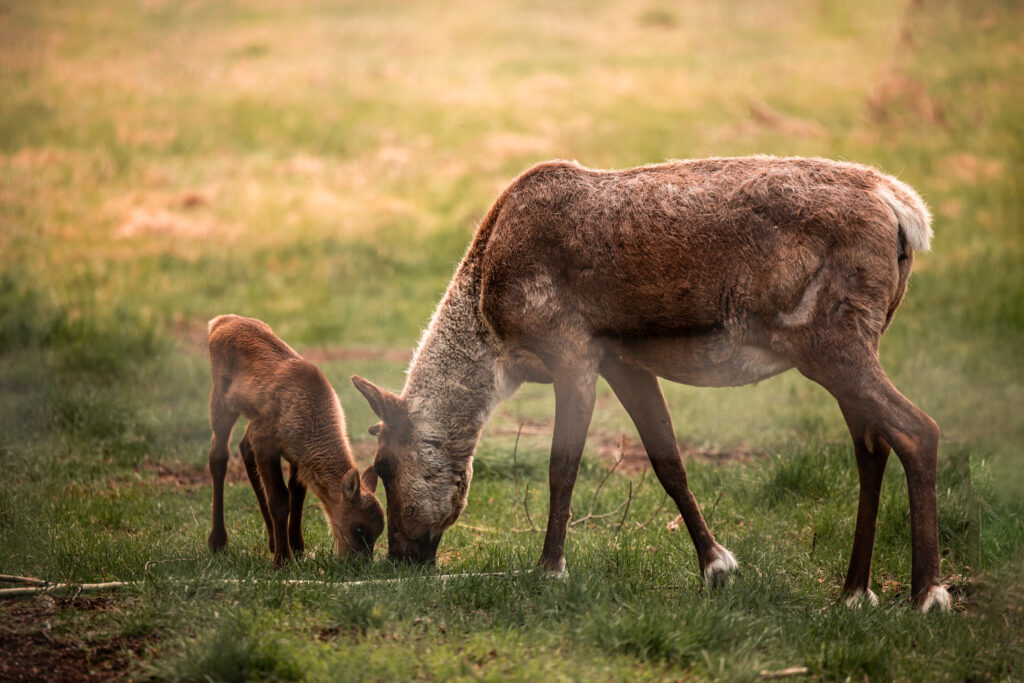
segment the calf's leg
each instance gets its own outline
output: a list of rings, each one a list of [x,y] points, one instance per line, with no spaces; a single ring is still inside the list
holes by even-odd
[[[213,551],[221,550],[227,543],[227,536],[224,518],[223,505],[224,483],[229,455],[229,448],[231,431],[238,417],[238,413],[232,411],[221,401],[218,393],[214,391],[211,395],[210,406],[210,419],[213,432],[211,448],[208,460],[213,483],[212,528],[208,538],[208,547]]]
[[[289,542],[294,556],[301,556],[304,552],[304,540],[302,532],[302,521],[303,507],[307,489],[299,477],[299,468],[298,464],[290,463],[291,470],[288,485],[290,505],[289,524]]]
[[[280,454],[275,451],[268,449],[267,454],[258,449],[255,456],[263,488],[267,496],[268,508],[273,526],[274,548],[274,566],[280,568],[288,560],[292,558],[288,535],[288,521],[290,506],[288,490],[283,477]]]
[[[249,480],[256,496],[259,508],[267,529],[269,550],[275,552],[273,524],[257,466],[253,442],[253,430],[251,422],[246,430],[240,443],[240,450]]]

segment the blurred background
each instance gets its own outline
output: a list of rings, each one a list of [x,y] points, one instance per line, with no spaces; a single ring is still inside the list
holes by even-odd
[[[1020,580],[1024,532],[1024,186],[1024,5],[1015,0],[511,1],[194,0],[0,1],[0,570],[58,580],[143,579],[152,587],[87,614],[18,602],[1,621],[86,639],[62,651],[83,653],[111,632],[166,679],[202,679],[220,661],[223,676],[336,678],[338,670],[376,677],[698,677],[752,680],[759,670],[803,663],[825,678],[1002,680],[1019,677],[1024,613]],[[898,459],[890,459],[879,524],[875,588],[889,611],[822,610],[838,599],[853,530],[857,480],[849,437],[834,399],[793,371],[743,389],[702,389],[664,384],[693,489],[718,537],[736,552],[746,571],[735,590],[715,600],[697,600],[700,583],[689,540],[664,528],[671,516],[654,481],[640,494],[644,456],[631,423],[602,383],[574,506],[605,517],[569,533],[573,580],[374,590],[345,599],[273,584],[210,595],[181,588],[183,579],[272,577],[263,526],[241,467],[235,461],[227,489],[232,546],[214,558],[205,549],[209,509],[206,322],[222,312],[258,317],[324,369],[342,399],[358,459],[366,464],[376,446],[365,429],[376,420],[347,377],[357,373],[398,392],[412,351],[481,217],[505,185],[536,161],[565,157],[593,167],[627,167],[670,159],[753,154],[822,156],[874,165],[917,188],[934,212],[933,252],[918,255],[907,295],[881,345],[882,360],[896,386],[941,425],[939,514],[943,577],[966,614],[939,621],[908,613],[907,495]],[[553,404],[550,386],[528,385],[496,411],[479,447],[470,505],[441,544],[441,566],[454,572],[532,567],[542,542],[517,494],[532,500],[534,520],[543,520]],[[361,572],[331,561],[326,525],[308,512],[307,558],[286,572],[307,579],[350,577]],[[29,651],[0,631],[0,661],[20,662]],[[600,495],[610,465],[621,454],[626,462]],[[402,573],[380,561],[372,574]],[[58,651],[47,631],[43,658]]]
[[[823,156],[872,164],[916,187],[935,211],[934,252],[918,256],[906,301],[882,344],[883,360],[898,387],[940,422],[946,444],[1019,456],[1024,433],[1024,278],[1021,217],[1022,83],[1021,7],[1016,2],[625,2],[169,2],[158,0],[85,2],[0,2],[0,331],[7,447],[35,428],[87,424],[94,404],[115,406],[121,428],[159,443],[155,453],[205,458],[205,323],[216,314],[231,312],[264,318],[284,339],[327,365],[359,437],[372,417],[345,378],[358,371],[398,390],[406,360],[479,220],[502,187],[536,161],[565,157],[593,167],[622,167],[679,158],[758,153]],[[824,392],[791,373],[755,388],[707,390],[667,387],[681,440],[730,447],[744,443],[763,448],[805,434],[845,439],[839,412]],[[550,416],[549,389],[529,386],[508,408],[514,416]],[[630,425],[613,404],[603,418],[613,433]],[[138,372],[164,374],[160,382],[141,381]]]

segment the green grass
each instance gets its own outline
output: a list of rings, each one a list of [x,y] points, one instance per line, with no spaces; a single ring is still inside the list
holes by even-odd
[[[0,572],[74,581],[133,580],[140,584],[102,599],[4,601],[0,609],[23,640],[39,634],[44,612],[52,650],[125,652],[123,675],[177,680],[518,679],[754,679],[760,671],[802,666],[821,679],[1007,680],[1024,672],[1024,517],[1020,406],[1024,401],[1024,221],[1021,8],[1009,2],[892,5],[880,2],[566,3],[150,2],[0,2],[0,505]],[[742,574],[725,589],[703,593],[690,539],[664,527],[672,517],[657,483],[634,472],[613,474],[594,504],[594,514],[613,513],[634,489],[629,511],[570,529],[567,580],[527,574],[437,582],[425,571],[388,566],[381,547],[370,565],[342,566],[330,556],[330,534],[310,499],[305,528],[311,556],[275,573],[254,496],[244,481],[226,487],[229,548],[214,558],[205,549],[211,493],[206,479],[208,370],[202,344],[207,319],[226,311],[261,317],[296,348],[322,353],[362,458],[373,449],[364,428],[377,420],[346,378],[357,373],[398,390],[409,353],[480,218],[503,185],[531,163],[556,156],[615,168],[670,158],[751,153],[820,155],[875,164],[918,187],[936,213],[934,251],[918,257],[907,298],[881,345],[882,360],[897,386],[940,423],[939,517],[943,575],[954,590],[956,613],[923,617],[907,610],[910,566],[906,485],[899,462],[891,458],[881,504],[874,577],[880,608],[849,611],[837,604],[851,543],[857,495],[856,468],[840,413],[827,392],[792,373],[737,390],[664,386],[686,452],[751,454],[741,458],[686,458],[691,486],[717,536],[739,557]],[[538,529],[545,522],[551,388],[530,384],[498,409],[479,447],[469,506],[441,543],[439,562],[445,572],[508,572],[531,569],[543,542],[513,498],[514,470]],[[583,518],[608,465],[608,445],[637,435],[604,383],[573,504]],[[406,577],[404,584],[295,587],[278,579],[347,580]],[[980,558],[973,555],[964,462],[980,509]],[[514,465],[512,442],[526,420]]]

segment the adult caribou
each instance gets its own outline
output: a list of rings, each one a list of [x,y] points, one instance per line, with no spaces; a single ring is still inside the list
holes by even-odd
[[[553,383],[556,403],[550,462],[550,510],[540,566],[562,571],[570,501],[593,409],[597,377],[604,376],[634,422],[658,479],[675,502],[693,540],[705,581],[714,584],[736,569],[736,560],[711,534],[689,489],[658,377],[702,387],[750,384],[794,367],[826,388],[838,401],[853,439],[860,480],[860,496],[852,554],[844,589],[848,601],[876,600],[869,585],[881,480],[891,448],[900,458],[908,481],[912,550],[912,602],[923,611],[950,608],[950,597],[940,582],[935,481],[939,427],[889,383],[877,356],[879,342],[905,292],[915,252],[928,250],[931,236],[930,215],[921,198],[904,183],[866,166],[821,159],[754,157],[680,161],[618,171],[591,170],[562,160],[540,164],[520,175],[502,193],[483,219],[414,355],[403,392],[400,397],[357,376],[351,378],[382,422],[369,429],[379,440],[374,466],[386,489],[389,555],[402,559],[433,562],[441,533],[455,521],[466,504],[475,447],[492,408],[525,381]]]

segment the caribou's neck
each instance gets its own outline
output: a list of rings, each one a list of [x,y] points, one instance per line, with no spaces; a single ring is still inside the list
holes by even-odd
[[[468,457],[472,455],[483,428],[499,396],[495,363],[496,355],[489,342],[490,333],[480,317],[478,289],[471,269],[463,266],[453,279],[412,359],[403,396],[420,438],[440,442],[443,451],[453,457]]]

